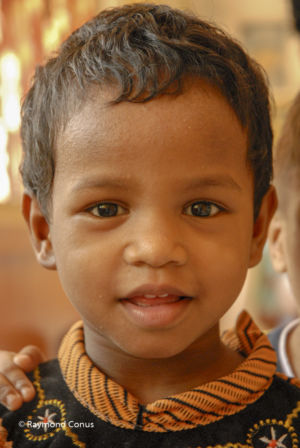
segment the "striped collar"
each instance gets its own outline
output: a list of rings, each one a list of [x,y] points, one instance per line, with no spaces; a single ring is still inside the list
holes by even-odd
[[[233,415],[258,399],[271,384],[276,367],[276,355],[267,338],[257,327],[247,313],[243,310],[237,321],[236,331],[228,333],[225,339],[228,345],[242,352],[246,357],[239,367],[230,374],[191,390],[142,406],[135,397],[105,375],[95,366],[85,352],[82,322],[76,323],[66,335],[60,347],[58,357],[62,373],[69,388],[78,400],[93,413],[101,419],[119,427],[154,432],[176,431],[193,428],[199,425],[206,425],[222,418],[227,415]]]

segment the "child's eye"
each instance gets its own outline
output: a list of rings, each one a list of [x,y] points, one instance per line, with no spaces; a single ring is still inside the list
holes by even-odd
[[[211,202],[207,201],[197,201],[199,202],[195,202],[184,208],[184,214],[189,215],[197,217],[211,217],[217,214],[221,211],[223,210],[223,208]]]
[[[126,213],[126,211],[123,207],[118,204],[110,202],[103,202],[95,205],[86,210],[95,216],[97,216],[103,218],[108,218],[117,216]]]

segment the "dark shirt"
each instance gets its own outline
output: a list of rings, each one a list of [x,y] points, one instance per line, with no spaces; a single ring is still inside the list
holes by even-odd
[[[37,392],[35,399],[13,413],[0,406],[0,447],[43,448],[97,447],[104,448],[155,448],[250,447],[261,448],[266,447],[297,448],[300,436],[300,391],[297,381],[275,375],[276,357],[266,336],[260,332],[245,312],[239,319],[236,334],[237,350],[245,355],[245,360],[230,374],[186,392],[162,399],[146,405],[141,405],[136,398],[97,369],[85,352],[82,325],[77,323],[66,336],[59,352],[59,359],[42,364],[29,376],[34,382]]]

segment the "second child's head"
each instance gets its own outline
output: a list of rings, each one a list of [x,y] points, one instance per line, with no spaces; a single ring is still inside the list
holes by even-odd
[[[274,166],[275,173],[274,180],[278,196],[278,209],[270,227],[269,241],[272,260],[276,270],[280,272],[287,272],[294,297],[300,307],[300,278],[299,274],[300,270],[300,93],[298,93],[287,115],[284,126],[275,151]]]
[[[57,269],[66,294],[83,317],[86,339],[136,357],[160,358],[173,356],[216,335],[220,318],[239,294],[248,268],[258,263],[275,203],[270,181],[272,174],[272,133],[270,123],[268,90],[262,69],[233,40],[213,25],[166,6],[137,4],[104,11],[72,34],[62,45],[57,56],[36,71],[34,83],[23,104],[22,133],[24,153],[22,172],[25,190],[22,210],[29,225],[36,254],[40,263],[48,268]]]

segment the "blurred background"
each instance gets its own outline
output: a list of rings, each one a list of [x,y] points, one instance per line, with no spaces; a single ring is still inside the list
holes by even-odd
[[[59,284],[56,272],[46,271],[38,265],[32,252],[26,228],[20,213],[21,184],[18,168],[21,157],[21,148],[19,135],[20,117],[20,105],[23,95],[28,89],[35,66],[49,57],[69,33],[104,8],[134,2],[113,0],[0,0],[0,349],[19,350],[24,344],[33,343],[39,345],[48,357],[54,356],[61,337],[69,326],[78,317],[66,298]],[[300,35],[296,30],[300,25],[298,0],[180,0],[154,2],[163,3],[179,8],[192,11],[202,17],[216,22],[236,37],[263,66],[268,74],[276,105],[273,111],[275,138],[279,131],[287,108],[300,86]],[[294,315],[296,311],[285,277],[273,273],[266,247],[263,262],[256,268],[250,270],[245,286],[237,302],[224,317],[222,325],[224,329],[232,326],[237,315],[242,308],[248,309],[264,330],[275,326],[289,315]]]

